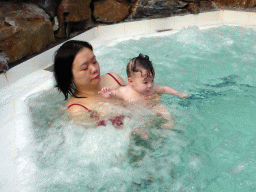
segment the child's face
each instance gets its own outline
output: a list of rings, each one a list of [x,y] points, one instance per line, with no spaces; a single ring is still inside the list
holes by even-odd
[[[154,79],[151,73],[148,77],[147,74],[148,71],[144,69],[140,69],[141,72],[136,72],[133,74],[132,81],[130,83],[134,90],[139,93],[145,95],[149,95],[153,92],[152,91],[154,84]]]

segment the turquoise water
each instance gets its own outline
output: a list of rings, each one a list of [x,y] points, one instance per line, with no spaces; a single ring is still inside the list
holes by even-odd
[[[76,126],[65,117],[63,98],[54,90],[42,92],[33,96],[27,100],[33,122],[34,143],[30,150],[35,152],[29,157],[34,163],[32,181],[21,181],[21,188],[27,191],[189,191],[256,191],[256,99],[256,32],[249,28],[223,26],[221,27],[201,30],[196,27],[187,28],[168,36],[144,38],[120,42],[111,47],[107,46],[95,51],[103,73],[111,71],[117,72],[125,78],[125,68],[128,61],[140,53],[148,55],[155,66],[156,75],[155,82],[164,85],[168,85],[179,91],[187,92],[190,96],[186,99],[181,99],[167,94],[161,97],[162,102],[169,106],[175,122],[174,130],[161,130],[150,121],[155,118],[148,112],[141,110],[133,111],[134,116],[132,120],[125,119],[125,126],[122,130],[118,130],[111,126],[88,129]],[[132,129],[142,125],[146,125],[151,135],[148,141],[137,138],[131,141],[129,136]],[[132,112],[109,104],[103,104],[111,110],[126,113]],[[21,151],[21,156],[27,152]],[[88,123],[87,127],[93,126]]]

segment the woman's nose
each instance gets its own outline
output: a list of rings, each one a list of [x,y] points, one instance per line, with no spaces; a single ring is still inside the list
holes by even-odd
[[[93,73],[97,72],[97,67],[93,65],[90,65],[90,72]]]

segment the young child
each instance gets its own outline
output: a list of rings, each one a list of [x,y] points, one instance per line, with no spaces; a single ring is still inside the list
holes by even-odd
[[[154,79],[155,73],[152,63],[147,55],[145,56],[139,53],[139,56],[131,59],[127,66],[128,85],[119,87],[119,88],[112,90],[108,87],[104,87],[99,93],[103,95],[106,98],[116,97],[128,102],[129,103],[137,103],[144,104],[163,116],[163,117],[169,121],[170,128],[172,125],[171,115],[167,106],[158,103],[152,104],[149,98],[154,97],[153,94],[172,94],[182,98],[188,97],[188,94],[182,93],[177,91],[170,87],[166,86],[159,85],[154,83]]]

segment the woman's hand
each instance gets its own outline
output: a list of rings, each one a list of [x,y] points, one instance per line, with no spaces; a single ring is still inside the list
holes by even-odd
[[[96,120],[100,119],[100,116],[98,112],[93,110],[91,110],[90,113],[90,118],[96,119]]]
[[[149,96],[145,96],[144,99],[147,101],[148,105],[152,105],[153,106],[159,103],[159,95],[157,93],[153,93],[155,94]]]
[[[149,134],[147,130],[145,129],[147,128],[143,128],[142,127],[138,128],[134,130],[133,131],[131,135],[131,139],[135,139],[134,138],[136,134],[140,136],[142,139],[147,140],[149,138]]]

